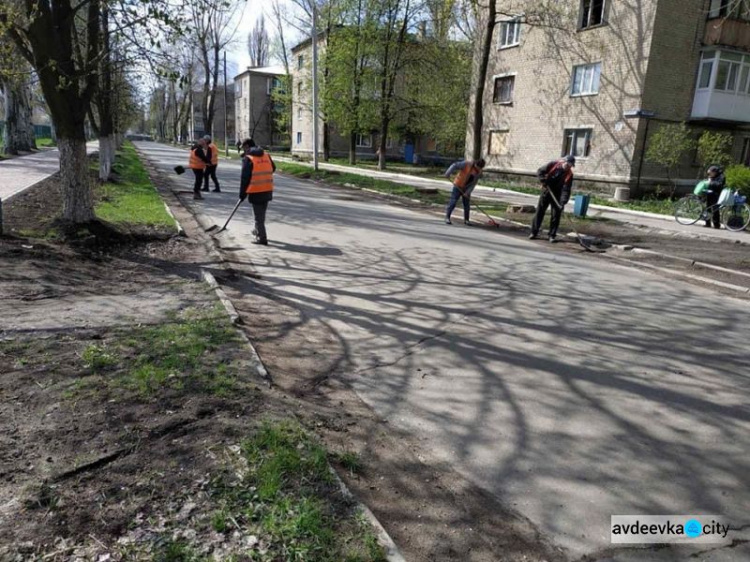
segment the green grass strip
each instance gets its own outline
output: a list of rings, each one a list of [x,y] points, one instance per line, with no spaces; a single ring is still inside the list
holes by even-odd
[[[113,171],[118,177],[117,182],[109,182],[95,187],[98,202],[95,207],[95,211],[98,218],[117,224],[175,227],[175,221],[167,212],[163,202],[150,180],[147,172],[140,160],[132,143],[126,142],[122,150],[118,152],[116,161],[113,167]]]

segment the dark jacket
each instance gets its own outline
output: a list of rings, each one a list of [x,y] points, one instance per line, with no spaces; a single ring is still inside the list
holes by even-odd
[[[253,168],[253,164],[250,158],[243,156],[243,162],[240,186],[239,191],[239,198],[243,199],[247,196],[250,203],[260,203],[272,201],[273,196],[273,191],[266,192],[247,194],[246,190],[251,180]],[[248,155],[261,156],[265,153],[261,147],[254,147],[249,151]],[[275,173],[276,166],[269,154],[273,169]]]
[[[713,178],[708,178],[708,186],[707,191],[718,195],[724,188],[726,184],[726,180],[723,171],[721,171]]]
[[[537,174],[540,181],[551,190],[558,199],[560,204],[564,205],[569,201],[571,193],[573,177],[573,173],[570,169],[566,171],[563,167],[563,162],[558,160],[553,160],[538,169]]]

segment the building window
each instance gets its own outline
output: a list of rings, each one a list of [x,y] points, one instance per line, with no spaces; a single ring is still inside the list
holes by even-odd
[[[499,48],[504,48],[516,46],[520,43],[521,22],[517,19],[510,20],[501,22],[500,29],[500,35]]]
[[[580,29],[585,29],[599,25],[604,23],[604,16],[605,0],[581,0],[581,8]]]
[[[493,103],[507,104],[512,103],[515,75],[503,76],[495,77],[494,80]]]
[[[297,144],[301,144],[302,142],[302,134],[301,132],[297,132],[296,138],[296,142]]]
[[[267,95],[271,95],[272,92],[273,82],[272,78],[268,77],[267,80]]]
[[[302,108],[300,107],[298,107],[297,114],[298,120],[302,120]]]
[[[507,130],[491,130],[489,137],[489,155],[507,155],[509,151],[508,147],[509,131]]]
[[[298,58],[298,69],[302,69],[304,64],[304,57],[303,55],[299,55]]]
[[[241,97],[242,95],[242,81],[240,80],[235,83],[235,92],[236,96]]]
[[[739,82],[740,72],[742,67],[743,57],[741,54],[735,53],[721,52],[720,55],[717,70],[714,89],[722,91],[733,92],[737,91]]]
[[[372,146],[372,135],[357,134],[356,141],[356,147],[371,148]]]
[[[393,146],[393,142],[391,138],[387,136],[386,141],[386,149],[391,149]]]
[[[300,81],[297,85],[297,89],[298,97],[299,99],[301,97],[302,89],[302,84]]]
[[[599,90],[601,70],[601,63],[574,66],[571,89],[571,95],[590,95],[597,94]]]
[[[704,51],[701,56],[701,60],[699,74],[698,88],[709,88],[710,86],[716,51]]]
[[[576,157],[585,157],[589,156],[591,139],[592,133],[592,129],[588,128],[584,129],[566,129],[564,133],[564,142],[562,156],[572,155]]]

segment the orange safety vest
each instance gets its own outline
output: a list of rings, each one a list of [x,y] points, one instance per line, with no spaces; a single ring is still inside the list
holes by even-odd
[[[252,155],[245,156],[250,159],[253,165],[253,168],[250,181],[246,188],[246,193],[250,194],[254,193],[273,192],[273,166],[270,157],[264,152],[262,156]]]
[[[205,161],[204,161],[197,156],[195,148],[190,150],[189,164],[189,168],[194,169],[201,169],[201,170],[205,169],[206,165]]]
[[[211,143],[209,147],[211,150],[211,162],[212,166],[217,166],[218,164],[218,149],[215,144]]]
[[[461,189],[465,188],[470,176],[475,175],[481,174],[481,170],[472,163],[466,163],[463,168],[459,173],[456,178],[454,184]]]

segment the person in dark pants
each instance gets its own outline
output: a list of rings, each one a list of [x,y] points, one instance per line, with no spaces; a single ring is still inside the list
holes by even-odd
[[[725,177],[722,168],[716,165],[712,165],[707,169],[708,183],[708,187],[706,191],[706,202],[708,206],[717,205],[721,192],[724,188],[726,183]],[[714,228],[719,229],[721,225],[720,208],[717,206],[711,215],[706,217],[705,227],[710,227],[712,220]]]
[[[551,206],[551,218],[549,232],[549,242],[554,243],[558,241],[556,237],[564,206],[570,199],[573,177],[573,169],[575,165],[575,157],[570,155],[559,160],[552,161],[538,169],[537,175],[542,185],[542,192],[539,198],[535,215],[532,221],[530,239],[537,239],[539,234],[547,208]],[[549,192],[554,195],[561,207],[556,206]]]
[[[247,139],[241,144],[244,153],[239,195],[240,200],[247,199],[252,206],[255,220],[255,228],[253,232],[256,237],[252,244],[268,245],[267,234],[265,224],[266,211],[269,203],[273,197],[273,177],[276,167],[269,154],[265,153],[263,149],[257,146],[252,139]]]
[[[470,197],[482,173],[485,163],[484,159],[479,159],[475,162],[469,161],[459,161],[452,164],[444,174],[445,177],[449,177],[457,172],[457,176],[453,181],[453,186],[450,200],[446,208],[445,224],[451,224],[451,215],[457,204],[459,198],[462,199],[464,214],[464,225],[471,226],[469,219],[470,213]]]
[[[193,170],[195,176],[194,191],[194,196],[193,198],[198,200],[202,199],[201,190],[203,182],[204,173],[207,165],[210,164],[205,152],[206,144],[204,139],[200,139],[190,150],[189,163],[189,168]]]
[[[210,163],[208,164],[204,173],[204,183],[202,191],[207,192],[209,191],[209,178],[211,178],[214,184],[214,188],[213,191],[217,193],[221,192],[219,184],[216,175],[216,171],[218,164],[218,147],[213,143],[210,135],[205,135],[204,138],[206,145],[206,156]]]

